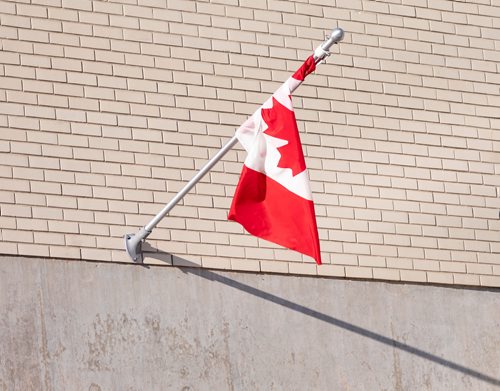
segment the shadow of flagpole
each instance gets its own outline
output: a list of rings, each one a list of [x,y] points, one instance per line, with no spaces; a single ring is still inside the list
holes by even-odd
[[[180,271],[223,284],[230,287],[289,309],[318,320],[343,329],[350,332],[370,339],[413,355],[430,361],[442,366],[496,386],[500,387],[500,380],[446,359],[420,349],[353,324],[320,312],[278,296],[261,290],[206,269],[200,268],[197,264],[196,267],[189,267],[190,262],[181,258],[183,266],[178,268]],[[147,253],[148,257],[156,258],[154,253]],[[159,257],[156,259],[165,260]],[[151,246],[149,249],[154,250]]]

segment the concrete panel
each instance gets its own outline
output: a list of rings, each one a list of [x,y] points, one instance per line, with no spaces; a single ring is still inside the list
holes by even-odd
[[[154,267],[27,258],[0,257],[0,390],[304,390],[491,390],[500,389],[500,291],[301,277],[213,271],[190,268]]]

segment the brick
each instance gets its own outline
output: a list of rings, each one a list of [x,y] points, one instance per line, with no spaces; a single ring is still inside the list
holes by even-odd
[[[32,210],[29,206],[23,205],[12,205],[8,204],[6,205],[2,205],[1,210],[2,217],[3,216],[24,217],[31,217],[32,215]]]
[[[499,287],[500,285],[500,277],[498,276],[480,276],[480,285],[482,286]]]
[[[367,268],[357,267],[347,266],[345,267],[346,277],[351,278],[367,278],[369,279],[373,277],[371,268]]]
[[[16,178],[21,179],[42,180],[44,179],[44,174],[42,170],[38,169],[19,167],[21,168],[15,167],[13,169],[13,176]]]
[[[425,271],[409,270],[402,270],[400,271],[401,279],[405,281],[418,282],[427,282],[427,276]]]
[[[79,209],[88,210],[100,210],[104,211],[108,208],[106,200],[98,199],[79,198],[78,201],[78,207]]]
[[[83,248],[79,251],[81,251],[81,255],[82,259],[89,260],[94,260],[109,261],[111,257],[111,255],[110,250],[100,249],[87,248]]]
[[[26,116],[42,118],[55,119],[55,111],[54,109],[50,107],[34,106],[25,106],[25,112]]]
[[[401,280],[400,271],[396,269],[380,268],[373,268],[373,277],[377,279],[384,280],[388,280],[397,281]]]
[[[231,269],[234,270],[245,271],[260,272],[260,262],[256,261],[235,259],[231,259]]]
[[[275,273],[288,273],[288,269],[289,263],[285,262],[279,262],[262,260],[261,262],[260,260],[260,269],[262,272]]]
[[[19,243],[18,245],[18,249],[19,253],[24,255],[31,256],[39,256],[37,257],[44,256],[46,257],[50,255],[49,254],[48,246],[44,245],[33,244],[25,243]]]
[[[454,283],[453,274],[449,273],[433,272],[428,272],[427,277],[429,283],[446,284],[452,284]]]
[[[39,126],[40,122],[39,119],[35,118],[21,117],[9,117],[9,124],[11,128],[25,129],[38,130],[40,125]],[[36,146],[32,146],[27,149],[32,150],[36,148]]]
[[[289,273],[291,274],[312,275],[316,275],[318,271],[317,270],[317,265],[313,263],[300,263],[292,262],[288,264]]]
[[[49,245],[49,255],[50,257],[66,259],[79,259],[81,258],[80,249],[75,247],[63,246],[59,246]]]

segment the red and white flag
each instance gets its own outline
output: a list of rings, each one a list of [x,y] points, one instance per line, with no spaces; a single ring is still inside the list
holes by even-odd
[[[238,222],[251,234],[312,257],[321,265],[319,240],[313,202],[296,120],[292,105],[291,94],[300,85],[307,75],[315,70],[315,62],[312,55],[304,63],[236,132],[237,138],[248,153],[232,203],[228,218]]]

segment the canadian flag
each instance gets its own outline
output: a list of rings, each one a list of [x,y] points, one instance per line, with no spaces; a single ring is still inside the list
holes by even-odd
[[[240,223],[247,231],[253,235],[315,258],[316,264],[321,264],[319,240],[313,202],[300,139],[291,99],[291,94],[316,67],[312,55],[303,64],[236,132],[236,136],[247,152],[247,155],[231,206],[228,218]]]

